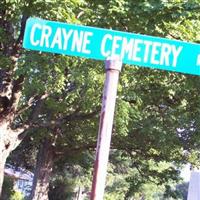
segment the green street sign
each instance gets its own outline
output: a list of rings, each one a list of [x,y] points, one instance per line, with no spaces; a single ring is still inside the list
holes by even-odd
[[[47,52],[63,54],[73,56],[78,56],[93,59],[104,60],[108,57],[120,57],[123,63],[140,66],[185,73],[191,74],[200,75],[200,45],[198,44],[185,42],[181,41],[143,35],[117,31],[99,28],[69,24],[44,20],[36,18],[30,18],[27,22],[24,36],[23,47],[28,49]]]

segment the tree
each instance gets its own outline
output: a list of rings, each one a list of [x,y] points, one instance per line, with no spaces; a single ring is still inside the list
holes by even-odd
[[[188,182],[184,182],[182,183],[177,185],[176,188],[178,192],[179,192],[181,197],[183,197],[180,199],[186,200],[187,198],[188,193],[189,183]]]
[[[55,8],[58,9],[65,6],[67,13],[72,13],[71,6],[75,9],[79,2],[77,1],[72,2],[68,1],[58,1],[49,3],[38,0],[39,1],[1,1],[0,8],[1,8],[0,13],[1,17],[0,21],[1,27],[1,43],[0,45],[1,53],[0,88],[0,127],[1,132],[0,141],[0,161],[0,188],[2,188],[4,167],[6,160],[10,153],[12,151],[18,146],[24,137],[24,132],[33,125],[31,124],[39,114],[39,106],[46,97],[47,99],[47,91],[35,91],[28,100],[22,98],[22,89],[25,82],[30,82],[30,77],[26,78],[29,74],[30,70],[24,70],[22,66],[26,66],[28,58],[30,54],[26,52],[22,49],[22,42],[26,21],[29,16],[51,16],[51,19],[59,17]],[[20,116],[27,108],[32,108],[32,112],[30,113],[29,119],[20,124],[21,120]],[[66,14],[61,12],[58,14]],[[70,15],[67,17],[75,17]]]
[[[199,25],[199,12],[194,12],[199,10],[199,0],[181,2],[176,0],[170,2],[162,1],[125,1],[113,0],[108,2],[103,0],[99,1],[52,1],[48,2],[37,0],[35,1],[2,1],[0,6],[1,10],[1,59],[0,85],[1,91],[1,101],[0,126],[1,134],[0,141],[3,154],[0,156],[1,166],[0,172],[3,173],[4,164],[11,151],[16,148],[24,137],[24,130],[30,132],[30,128],[37,128],[52,129],[62,124],[82,119],[89,115],[94,117],[99,106],[98,100],[101,94],[100,81],[102,84],[102,71],[98,62],[88,61],[43,53],[24,51],[21,47],[25,22],[29,16],[35,16],[53,20],[74,22],[89,25],[93,25],[140,33],[163,36],[172,38],[198,41]],[[125,151],[126,155],[135,160],[134,165],[140,171],[146,171],[151,167],[144,161],[151,158],[155,163],[162,160],[183,162],[182,146],[190,151],[197,148],[199,110],[195,108],[198,104],[198,87],[199,79],[192,76],[179,75],[175,73],[169,73],[140,68],[126,66],[121,79],[118,107],[119,111],[113,131],[113,147]],[[88,78],[83,84],[78,66],[87,71],[90,66],[88,74],[95,78],[92,84],[87,84]],[[185,132],[187,137],[183,140],[183,134],[176,130],[181,127],[190,131]],[[0,174],[0,189],[2,181],[3,174]],[[85,87],[90,96],[84,95]],[[91,68],[96,64],[95,73]],[[84,104],[80,100],[84,96]],[[79,88],[75,83],[79,82]],[[191,27],[195,28],[191,32]],[[97,76],[99,71],[101,75]]]

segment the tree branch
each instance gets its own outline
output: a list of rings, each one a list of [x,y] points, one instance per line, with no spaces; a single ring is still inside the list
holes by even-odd
[[[27,104],[22,107],[16,112],[15,116],[18,116],[30,108],[39,101],[40,101],[47,98],[49,95],[46,93],[41,95],[37,95],[30,97],[30,98],[27,103]]]
[[[71,147],[69,148],[64,148],[63,152],[62,150],[60,151],[61,150],[56,150],[55,154],[58,155],[64,155],[62,154],[66,155],[67,153],[71,153],[69,154],[80,152],[85,150],[94,149],[96,148],[96,143],[91,143],[93,144],[85,144],[81,146],[72,148]]]
[[[28,120],[28,124],[33,124],[36,120],[37,119],[39,114],[40,114],[44,101],[49,95],[48,93],[45,93],[41,96],[40,97],[36,103],[30,115]]]
[[[85,113],[77,114],[75,113],[64,117],[59,119],[51,120],[48,122],[39,123],[32,126],[41,127],[52,127],[59,126],[67,122],[72,121],[77,121],[90,119],[94,117],[99,113],[100,109],[98,109],[90,113]]]
[[[8,135],[7,133],[6,135],[6,139],[5,137],[4,143],[6,147],[6,149],[10,152],[14,150],[21,142],[25,136],[26,135],[22,133],[24,133],[28,128],[28,126],[23,126],[25,127],[21,127],[13,130],[14,129],[9,129]],[[23,134],[23,135],[23,137],[19,136],[22,135]]]
[[[12,54],[12,55],[16,55],[17,54],[19,49],[21,48],[22,42],[24,35],[25,28],[26,22],[29,17],[28,15],[24,14],[23,15],[21,20],[21,24],[20,33],[13,47]]]
[[[24,76],[22,75],[20,75],[18,79],[13,81],[13,85],[12,94],[10,102],[10,107],[13,112],[15,112],[17,109],[18,104],[20,99],[22,90],[22,86],[24,82]]]

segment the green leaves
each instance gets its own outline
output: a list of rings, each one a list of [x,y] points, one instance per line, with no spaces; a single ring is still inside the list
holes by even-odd
[[[151,188],[148,178],[161,184],[171,179],[175,180],[178,175],[176,168],[168,163],[181,164],[188,161],[199,166],[199,122],[200,118],[199,77],[155,70],[139,67],[125,65],[121,73],[113,131],[111,161],[109,172],[109,178],[106,199],[120,199],[136,196],[141,197],[144,187]],[[13,76],[13,80],[21,74],[25,76],[25,80],[22,97],[19,106],[19,110],[30,104],[30,99],[34,99],[30,107],[19,116],[16,121],[20,125],[29,120],[41,101],[40,96],[48,94],[47,98],[42,100],[42,105],[36,116],[34,124],[45,122],[54,122],[53,126],[46,128],[44,127],[30,133],[36,144],[46,136],[53,138],[56,151],[66,153],[67,157],[59,156],[57,162],[57,166],[64,166],[70,163],[72,169],[76,169],[78,164],[88,172],[86,179],[91,179],[90,171],[92,167],[92,162],[98,128],[98,110],[100,109],[104,79],[105,79],[104,64],[98,61],[39,52],[27,51],[19,47],[17,56],[18,60],[16,70]],[[199,0],[184,1],[178,0],[167,1],[163,0],[134,0],[112,0],[108,1],[102,0],[71,0],[45,0],[26,1],[8,0],[0,4],[1,20],[0,37],[0,68],[13,68],[11,58],[4,55],[4,50],[11,49],[20,34],[22,16],[30,16],[70,23],[81,24],[158,36],[163,36],[173,39],[179,39],[189,41],[199,42],[200,23]],[[61,124],[57,123],[60,133],[54,134],[55,122],[62,122],[66,122]],[[86,114],[96,112],[90,119]],[[80,120],[74,120],[78,115]],[[188,155],[183,154],[187,149]],[[87,182],[87,187],[91,183]]]

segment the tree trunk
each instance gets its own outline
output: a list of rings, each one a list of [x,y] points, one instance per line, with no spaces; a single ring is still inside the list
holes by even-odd
[[[4,177],[4,170],[7,157],[8,157],[5,152],[2,148],[2,144],[1,146],[0,153],[0,195],[2,192],[2,188]]]
[[[12,151],[19,145],[21,141],[18,137],[24,130],[25,129],[12,130],[9,125],[10,125],[9,120],[5,120],[0,122],[0,195],[1,197],[2,188],[4,177],[4,171],[6,160]]]
[[[46,139],[41,145],[40,149],[37,156],[37,162],[35,171],[34,176],[32,191],[29,199],[32,200],[48,200],[48,195],[50,178],[52,173],[53,163],[53,149],[52,142],[48,139]]]
[[[3,180],[4,176],[4,171],[6,160],[10,153],[12,151],[19,145],[22,139],[19,138],[19,135],[26,129],[20,128],[14,130],[11,128],[13,124],[21,95],[22,87],[24,80],[24,76],[20,75],[16,80],[15,77],[15,72],[18,67],[18,62],[17,61],[19,57],[21,49],[22,40],[23,38],[26,20],[28,19],[28,16],[22,14],[20,33],[16,41],[14,35],[14,27],[11,21],[9,21],[6,15],[9,13],[6,6],[1,9],[1,14],[4,13],[0,21],[0,25],[3,31],[8,36],[5,41],[1,41],[1,55],[9,61],[10,65],[8,68],[6,64],[3,68],[0,68],[0,196],[1,196]]]

